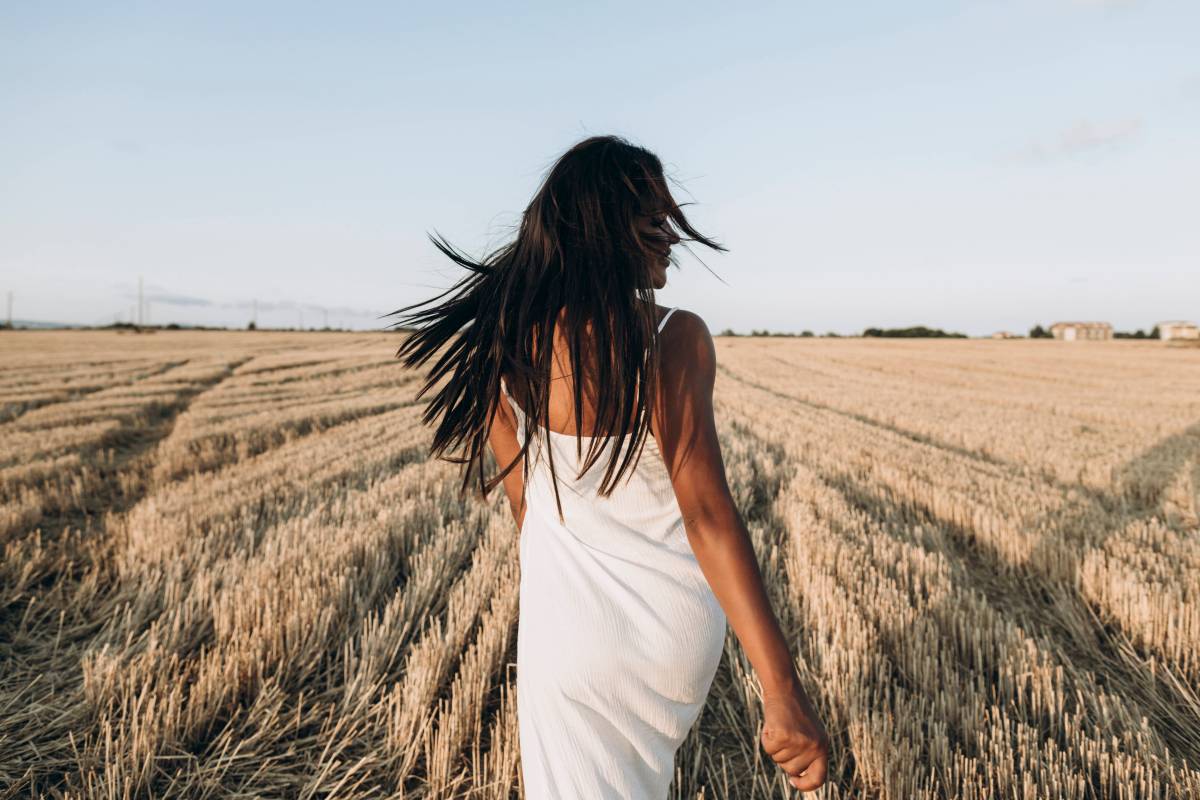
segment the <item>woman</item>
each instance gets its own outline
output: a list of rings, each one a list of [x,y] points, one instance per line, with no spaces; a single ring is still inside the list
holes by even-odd
[[[396,354],[408,367],[418,367],[444,348],[418,398],[447,376],[425,413],[426,423],[440,417],[433,437],[433,454],[465,444],[464,490],[475,472],[483,497],[502,481],[520,533],[520,603],[517,650],[517,712],[524,787],[528,798],[666,798],[676,750],[701,711],[719,662],[728,620],[762,683],[765,725],[760,743],[798,789],[811,790],[825,782],[829,738],[798,681],[792,658],[767,598],[750,540],[727,486],[713,415],[715,348],[704,320],[689,311],[657,307],[653,290],[664,288],[678,231],[715,250],[725,249],[694,230],[669,191],[658,157],[621,139],[604,135],[579,142],[556,162],[524,213],[514,240],[477,263],[436,237],[437,248],[470,272],[442,304],[405,318],[421,325]],[[504,468],[484,480],[484,443]],[[605,457],[603,476],[590,467]]]

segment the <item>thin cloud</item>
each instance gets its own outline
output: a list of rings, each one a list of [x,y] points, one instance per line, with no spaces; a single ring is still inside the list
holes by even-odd
[[[239,301],[218,304],[220,307],[244,310],[252,310],[256,307],[259,312],[284,311],[311,311],[361,317],[383,315],[383,311],[344,306],[329,306],[291,301],[269,301],[259,300],[256,305],[254,301]]]
[[[155,305],[196,308],[215,308],[251,311],[255,309],[260,313],[267,313],[279,311],[294,312],[311,312],[362,318],[368,317],[375,318],[383,316],[385,312],[380,310],[346,306],[328,306],[310,303],[302,303],[290,300],[277,301],[265,300],[243,300],[228,302],[218,302],[205,297],[160,291],[143,292],[143,297],[146,302]],[[138,296],[136,290],[130,290],[127,284],[120,284],[125,290],[122,296],[130,300],[136,300]]]
[[[1012,154],[1010,160],[1025,163],[1042,163],[1072,157],[1085,153],[1115,149],[1136,139],[1142,131],[1143,123],[1139,117],[1097,123],[1087,120],[1077,122],[1050,139],[1033,141]]]
[[[146,301],[159,304],[188,307],[207,307],[215,305],[212,301],[206,298],[162,292],[144,292],[143,296]],[[126,291],[124,295],[127,299],[137,299],[138,295],[135,291]]]
[[[136,156],[144,155],[146,148],[142,143],[135,140],[123,139],[112,139],[107,142],[113,151],[127,155]]]
[[[136,292],[138,285],[135,281],[130,281],[120,280],[109,283],[111,288],[127,292]],[[144,281],[142,289],[149,291],[166,291],[167,287]]]

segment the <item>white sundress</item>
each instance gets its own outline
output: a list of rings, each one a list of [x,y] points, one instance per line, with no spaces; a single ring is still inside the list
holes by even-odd
[[[542,430],[531,444],[525,515],[519,541],[520,575],[517,650],[517,708],[523,784],[527,800],[598,798],[605,800],[666,800],[673,773],[675,753],[702,710],[720,660],[726,631],[726,617],[700,569],[687,538],[671,481],[656,441],[649,437],[636,467],[622,477],[609,499],[597,495],[612,441],[586,475],[575,481],[579,465],[574,435]],[[553,449],[564,521],[558,519],[549,468],[539,448],[548,440]],[[519,439],[524,437],[525,416],[501,381],[502,390],[516,414]],[[659,324],[660,333],[675,309],[670,309]],[[592,437],[582,437],[584,456]]]

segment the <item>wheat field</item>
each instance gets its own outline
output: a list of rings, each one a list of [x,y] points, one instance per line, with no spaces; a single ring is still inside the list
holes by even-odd
[[[518,567],[515,525],[500,489],[487,500],[458,494],[458,466],[426,457],[432,432],[421,425],[420,375],[401,369],[393,356],[403,334],[159,331],[152,335],[62,331],[0,334],[0,797],[519,798],[515,682]],[[1200,351],[1150,342],[718,338],[717,419],[728,476],[803,677],[834,739],[829,782],[812,796],[827,798],[1200,798]],[[759,749],[757,686],[731,632],[707,707],[678,754],[672,799],[798,797]]]

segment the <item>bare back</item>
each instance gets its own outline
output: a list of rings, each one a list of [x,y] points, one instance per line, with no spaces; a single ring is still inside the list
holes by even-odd
[[[595,375],[594,354],[585,354],[584,370],[572,370],[568,344],[561,330],[556,329],[551,367],[549,410],[549,430],[553,433],[575,436],[577,431],[586,439],[595,437],[599,387]],[[575,377],[577,373],[584,375],[582,390],[583,412],[582,423],[576,423],[574,410]],[[661,334],[667,320],[675,310],[656,305],[657,331]],[[520,389],[514,384],[507,387],[522,410],[529,407],[528,398],[518,393]],[[650,434],[655,437],[659,428],[657,409],[652,409],[650,421]],[[660,351],[660,360],[665,355]]]

